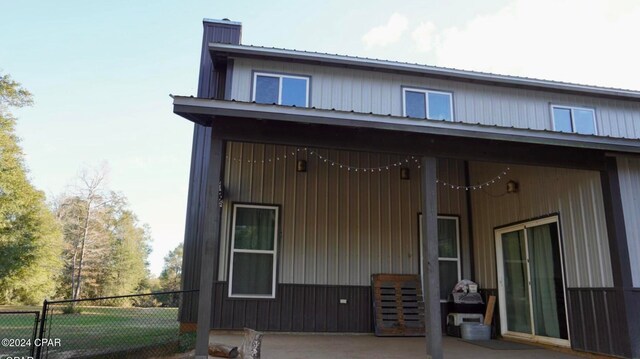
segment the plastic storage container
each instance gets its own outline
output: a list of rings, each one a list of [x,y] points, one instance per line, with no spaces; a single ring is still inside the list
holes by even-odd
[[[453,325],[458,326],[464,323],[483,323],[484,319],[483,314],[473,313],[449,313],[447,316],[447,323],[453,323]]]
[[[460,327],[461,335],[462,339],[467,340],[491,340],[491,325],[486,325],[479,323],[462,323]]]

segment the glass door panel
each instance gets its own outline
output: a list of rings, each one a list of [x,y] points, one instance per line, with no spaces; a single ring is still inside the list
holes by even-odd
[[[531,324],[528,277],[528,271],[525,239],[523,230],[516,231],[502,234],[502,239],[504,282],[505,295],[504,302],[506,307],[507,321],[507,331],[526,333],[532,333]]]
[[[527,228],[527,237],[531,274],[531,287],[535,335],[561,339],[568,339],[566,320],[564,292],[557,223],[551,223],[538,226]]]
[[[496,232],[496,242],[498,263],[498,275],[502,333],[521,337],[525,336],[535,341],[564,345],[568,345],[569,333],[568,334],[561,246],[557,217],[550,217],[510,227]]]

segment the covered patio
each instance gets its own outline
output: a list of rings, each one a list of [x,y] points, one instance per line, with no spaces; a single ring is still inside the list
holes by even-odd
[[[186,287],[200,288],[199,296],[183,304],[181,320],[186,328],[197,328],[199,353],[206,352],[206,334],[210,329],[235,330],[248,327],[267,332],[327,332],[366,333],[372,330],[370,273],[423,273],[425,338],[377,338],[370,335],[268,334],[263,341],[264,356],[283,358],[359,357],[366,358],[424,357],[425,352],[432,357],[561,357],[567,354],[533,347],[497,350],[442,336],[444,306],[440,292],[438,220],[444,216],[457,218],[459,277],[477,279],[485,296],[499,297],[493,327],[498,336],[502,327],[526,334],[529,340],[558,338],[546,343],[594,352],[608,352],[583,329],[584,322],[598,322],[590,296],[598,296],[614,284],[617,241],[621,240],[612,221],[620,212],[611,178],[613,157],[604,150],[625,144],[596,145],[591,137],[543,134],[531,130],[501,129],[454,123],[413,122],[405,119],[382,119],[369,115],[271,106],[215,100],[175,97],[174,111],[202,126],[195,139],[203,142],[202,151],[193,153],[206,165],[195,178],[199,180],[195,222],[187,227],[191,238],[197,238],[187,262],[201,264],[186,268]],[[234,297],[232,286],[235,208],[269,209],[277,219],[282,210],[282,232],[269,226],[269,236],[282,252],[274,256],[266,298]],[[527,236],[544,238],[554,246],[544,258],[553,275],[544,284],[555,293],[552,311],[532,310],[531,282],[520,281],[516,291],[499,293],[506,279],[523,277],[530,270],[526,256],[518,251],[496,248],[495,243],[517,243],[519,248],[527,247]],[[214,334],[213,341],[239,345],[241,337]],[[546,328],[547,319],[539,313],[557,313],[558,328]],[[507,174],[522,189],[510,193],[501,177]],[[600,334],[612,343],[618,338],[608,318],[603,324],[612,330]],[[408,169],[407,174],[385,171],[395,162]],[[505,274],[497,271],[505,263],[521,263]],[[301,159],[305,163],[302,171],[296,166]],[[619,299],[606,297],[611,305]],[[529,324],[536,321],[536,331]]]
[[[301,334],[283,334],[269,333],[264,336],[261,353],[263,358],[298,359],[351,358],[355,359],[386,358],[417,358],[424,357],[424,339],[419,337],[406,338],[382,338],[371,335]],[[576,358],[575,353],[569,353],[531,345],[503,342],[502,349],[492,349],[467,342],[451,337],[443,337],[443,353],[446,358],[458,358],[463,359],[474,358],[478,359],[487,358],[512,358],[517,357],[521,359],[534,358]],[[240,333],[224,332],[212,332],[210,336],[210,343],[225,343],[236,346],[240,346],[243,337]],[[193,355],[193,351],[187,355]]]

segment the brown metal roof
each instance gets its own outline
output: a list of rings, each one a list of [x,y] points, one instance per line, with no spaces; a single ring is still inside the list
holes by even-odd
[[[557,92],[588,95],[601,97],[623,99],[636,101],[640,100],[640,91],[616,88],[587,85],[564,82],[473,71],[403,62],[376,59],[352,56],[267,47],[213,43],[209,43],[209,49],[213,56],[233,56],[259,58],[288,61],[295,61],[323,65],[359,68],[382,71],[428,76],[453,80],[480,83],[507,87],[528,88]]]

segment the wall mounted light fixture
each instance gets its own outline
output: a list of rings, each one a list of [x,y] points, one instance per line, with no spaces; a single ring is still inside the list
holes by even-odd
[[[307,172],[307,162],[306,160],[298,159],[296,165],[296,171],[299,172]]]
[[[409,180],[410,178],[410,169],[406,167],[402,167],[400,170],[400,178],[404,180]]]
[[[508,182],[507,183],[507,193],[517,193],[519,190],[519,183],[515,181],[511,180]]]

